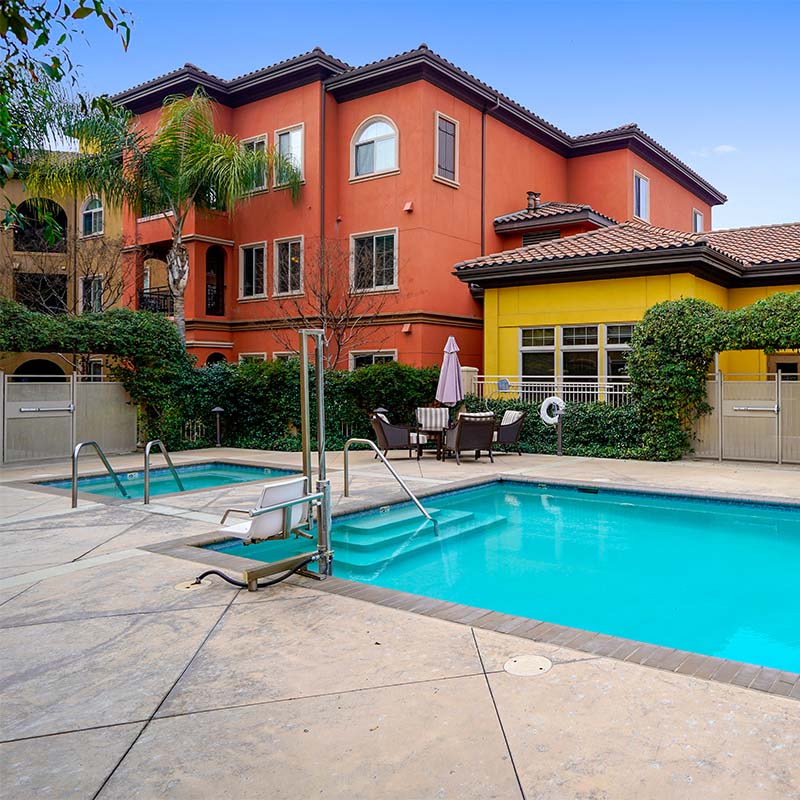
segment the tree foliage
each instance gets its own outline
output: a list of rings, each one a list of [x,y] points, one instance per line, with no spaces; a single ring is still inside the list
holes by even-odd
[[[75,82],[76,71],[69,50],[75,36],[83,35],[83,25],[88,20],[96,20],[120,37],[124,50],[129,44],[132,22],[128,13],[102,0],[79,0],[69,3],[58,0],[1,0],[0,5],[0,54],[2,58],[0,69],[0,187],[14,175],[20,160],[24,161],[33,152],[44,149],[51,140],[51,128],[57,121],[58,109],[63,107],[67,94],[60,89],[62,82]],[[107,98],[86,99],[78,93],[74,100],[80,108],[102,112],[111,108]]]
[[[171,244],[166,256],[168,281],[175,303],[175,319],[181,339],[185,341],[184,299],[190,268],[188,252],[183,242],[184,230],[190,213],[197,208],[234,211],[236,204],[253,193],[253,187],[270,182],[276,173],[287,186],[294,201],[300,194],[300,175],[292,162],[280,154],[274,146],[261,150],[244,148],[236,137],[216,130],[214,101],[199,88],[190,97],[174,96],[165,99],[158,125],[154,131],[146,130],[126,109],[118,108],[108,113],[74,113],[64,121],[64,133],[74,137],[81,144],[81,151],[73,154],[43,153],[28,166],[26,177],[29,188],[36,193],[77,195],[91,193],[102,195],[108,205],[128,208],[138,215],[162,215],[170,230]]]

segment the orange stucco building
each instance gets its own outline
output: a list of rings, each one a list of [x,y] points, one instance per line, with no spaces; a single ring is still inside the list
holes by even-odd
[[[227,82],[190,65],[121,93],[115,97],[149,125],[155,124],[164,97],[201,87],[219,103],[217,126],[256,147],[262,141],[290,155],[302,170],[304,182],[298,203],[279,187],[263,186],[237,208],[234,215],[207,211],[190,220],[186,238],[192,272],[186,296],[187,344],[202,365],[210,358],[276,358],[290,349],[300,312],[313,317],[314,272],[319,270],[320,242],[325,242],[326,270],[338,279],[344,292],[359,290],[368,313],[363,333],[342,353],[338,366],[347,368],[391,357],[418,366],[439,363],[447,336],[456,335],[463,364],[482,368],[483,312],[480,296],[451,273],[455,263],[551,237],[587,231],[637,216],[655,225],[690,231],[710,228],[712,207],[726,198],[634,125],[573,138],[421,45],[418,49],[355,69],[318,49]],[[128,215],[124,229],[139,265],[134,296],[141,307],[169,307],[151,259],[167,247],[170,235],[164,218],[138,219]]]

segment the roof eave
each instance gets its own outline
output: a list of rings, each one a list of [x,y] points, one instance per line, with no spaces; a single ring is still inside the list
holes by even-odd
[[[591,210],[582,210],[533,219],[499,222],[495,221],[494,226],[495,231],[501,234],[526,231],[536,229],[558,227],[588,222],[592,223],[600,227],[607,227],[618,223]]]
[[[474,283],[484,288],[566,282],[669,273],[677,270],[688,271],[726,287],[732,285],[742,278],[745,271],[740,263],[706,247],[690,246],[665,249],[601,255],[564,257],[545,261],[532,261],[510,264],[456,269],[452,273],[465,283]]]
[[[311,83],[325,80],[343,69],[336,60],[324,54],[313,53],[228,81],[189,67],[185,67],[141,85],[114,95],[111,99],[114,104],[124,106],[134,113],[138,114],[160,107],[166,97],[176,94],[190,94],[198,86],[202,87],[212,98],[225,105],[233,107]]]
[[[563,155],[567,155],[570,147],[569,137],[511,102],[473,78],[461,72],[437,57],[429,50],[412,52],[386,61],[356,69],[331,78],[326,83],[327,89],[340,103],[419,80],[424,80],[449,92],[463,101],[493,116]]]
[[[570,157],[579,157],[619,149],[628,148],[667,174],[710,205],[718,205],[727,201],[727,196],[696,174],[686,168],[662,148],[642,135],[639,131],[632,130],[605,134],[573,142]]]

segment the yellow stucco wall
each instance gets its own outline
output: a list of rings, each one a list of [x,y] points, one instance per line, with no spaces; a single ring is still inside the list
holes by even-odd
[[[706,300],[726,309],[744,306],[776,292],[800,290],[798,285],[736,289],[727,289],[687,273],[640,277],[486,289],[484,299],[484,373],[512,378],[519,375],[520,347],[520,328],[526,327],[638,322],[649,307],[661,301],[692,297]],[[719,367],[725,372],[764,372],[767,368],[767,357],[761,352],[744,351],[721,354]],[[603,345],[601,340],[599,363],[604,363]]]

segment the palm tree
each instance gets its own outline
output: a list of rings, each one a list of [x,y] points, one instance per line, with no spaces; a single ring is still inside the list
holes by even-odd
[[[126,206],[138,216],[161,214],[169,225],[172,242],[166,258],[169,287],[174,299],[174,316],[181,338],[185,343],[185,295],[190,269],[188,253],[183,243],[184,227],[191,210],[201,208],[225,209],[232,213],[236,205],[277,172],[295,202],[300,192],[300,176],[294,165],[274,148],[245,149],[236,137],[216,131],[214,121],[216,103],[198,88],[190,97],[176,96],[165,99],[158,127],[152,132],[144,130],[127,110],[118,108],[109,113],[86,113],[84,109],[74,107],[62,115],[63,133],[77,140],[80,150],[75,154],[47,153],[31,162],[25,173],[29,192],[40,193],[101,194],[109,206]]]

